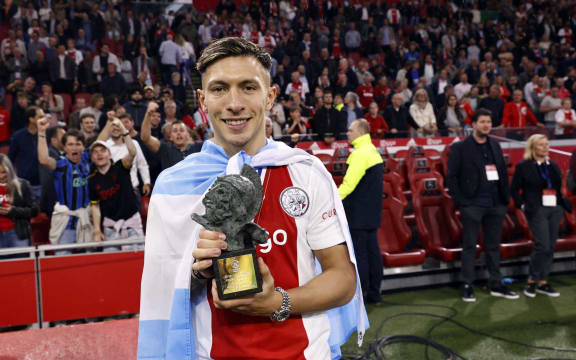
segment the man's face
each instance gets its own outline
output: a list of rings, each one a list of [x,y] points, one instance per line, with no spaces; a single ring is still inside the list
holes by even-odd
[[[57,149],[61,151],[63,150],[62,138],[65,133],[65,130],[60,128],[56,131],[56,137],[51,139],[51,145]]]
[[[330,105],[332,104],[333,100],[332,94],[330,93],[324,93],[323,100],[324,104],[329,106]]]
[[[490,97],[493,98],[497,98],[499,95],[499,90],[497,86],[491,86],[490,89]]]
[[[30,77],[29,77],[25,80],[24,85],[24,90],[29,92],[34,90],[36,83],[34,79]]]
[[[175,146],[180,147],[184,146],[189,140],[189,134],[185,125],[178,123],[180,124],[175,124],[171,126],[170,140],[173,142]]]
[[[369,106],[369,111],[372,116],[376,116],[378,112],[378,105],[375,103],[371,103]]]
[[[161,120],[161,116],[159,112],[155,112],[151,114],[150,120],[153,127],[157,127],[160,124]]]
[[[34,125],[36,125],[38,120],[44,117],[45,115],[44,111],[42,109],[38,108],[37,110],[36,108],[36,113],[35,117],[31,118],[30,119],[30,123]]]
[[[110,162],[111,155],[109,150],[103,146],[98,145],[93,148],[91,152],[91,160],[97,167],[101,167],[106,165],[106,164]]]
[[[514,102],[519,103],[522,101],[523,96],[522,91],[519,90],[515,90],[513,94],[513,100]]]
[[[291,78],[292,82],[297,83],[299,82],[299,78],[300,76],[299,72],[296,71],[291,73]]]
[[[265,130],[264,121],[265,111],[271,109],[276,96],[276,89],[270,86],[270,75],[262,65],[253,57],[228,57],[214,63],[208,67],[202,77],[203,89],[198,91],[198,96],[203,109],[211,116],[215,142],[223,147],[230,155],[244,149],[250,153],[254,153],[265,144]]]
[[[138,102],[142,100],[142,94],[138,91],[134,92],[131,96],[131,98],[134,102]]]
[[[357,121],[353,121],[349,127],[347,132],[347,136],[349,141],[352,142],[357,138],[362,135],[362,134],[359,129]]]
[[[24,108],[28,107],[29,101],[28,97],[26,96],[18,96],[17,99],[18,105],[23,108]]]
[[[403,101],[402,96],[396,95],[394,97],[393,95],[392,102],[394,107],[398,108],[402,105]]]
[[[72,162],[77,164],[80,163],[81,159],[82,152],[84,151],[84,146],[82,142],[77,138],[73,136],[68,136],[64,145],[64,151],[68,159]]]
[[[79,98],[76,100],[75,109],[78,109],[76,110],[82,109],[86,107],[86,103],[84,98]]]
[[[486,115],[483,115],[478,117],[477,121],[472,123],[474,132],[475,135],[482,138],[487,137],[490,132],[492,128],[492,120],[490,116]]]
[[[95,129],[95,119],[92,117],[86,117],[82,119],[82,123],[81,125],[83,132],[88,133],[92,133]]]
[[[119,118],[122,122],[125,128],[129,131],[131,131],[133,128],[134,123],[130,117],[126,116],[126,117]]]

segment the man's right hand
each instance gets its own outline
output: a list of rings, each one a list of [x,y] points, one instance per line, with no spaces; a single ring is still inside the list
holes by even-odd
[[[227,243],[225,240],[225,234],[204,229],[200,231],[196,249],[193,250],[193,256],[195,260],[192,266],[193,270],[198,272],[206,278],[213,278],[212,265],[212,259],[221,255],[221,251],[227,248]]]
[[[48,118],[47,117],[43,117],[37,121],[37,125],[38,135],[43,135],[45,136],[47,128],[49,127],[50,123]]]

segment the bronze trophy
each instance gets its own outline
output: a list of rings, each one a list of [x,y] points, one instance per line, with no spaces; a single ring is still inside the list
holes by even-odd
[[[208,230],[225,233],[228,246],[212,263],[219,299],[231,299],[250,294],[262,292],[262,280],[257,261],[255,245],[267,243],[267,231],[252,221],[262,205],[262,185],[258,173],[250,166],[245,164],[240,174],[220,176],[210,188],[202,201],[206,210],[205,215],[192,214],[192,219]]]

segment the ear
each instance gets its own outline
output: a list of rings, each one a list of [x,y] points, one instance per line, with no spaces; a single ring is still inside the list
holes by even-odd
[[[204,113],[208,113],[208,111],[205,102],[205,97],[204,93],[202,89],[197,89],[197,95],[201,108]]]
[[[269,89],[266,101],[266,110],[271,110],[277,95],[277,88],[274,86],[273,86],[269,88]]]

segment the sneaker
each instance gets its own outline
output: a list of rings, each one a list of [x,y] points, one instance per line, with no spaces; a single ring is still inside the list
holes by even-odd
[[[534,298],[536,295],[536,283],[528,283],[523,292],[528,297]]]
[[[556,297],[560,296],[560,293],[556,291],[548,284],[544,284],[536,287],[536,292],[540,293],[541,294],[547,295],[551,297]]]
[[[462,300],[466,302],[475,302],[476,300],[473,287],[469,284],[464,284],[462,287]]]
[[[491,288],[490,291],[490,295],[498,297],[503,297],[507,299],[518,299],[519,295],[515,292],[510,290],[508,287],[504,285],[499,285],[501,286]]]

